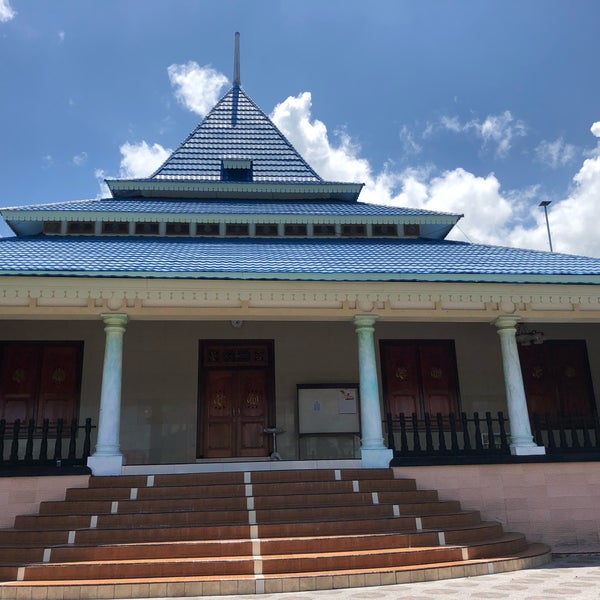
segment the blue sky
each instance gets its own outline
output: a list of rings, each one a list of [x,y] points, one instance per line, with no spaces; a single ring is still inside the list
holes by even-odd
[[[0,206],[94,198],[103,194],[102,177],[144,176],[188,135],[214,101],[228,89],[232,76],[234,31],[241,31],[241,76],[243,88],[279,126],[308,161],[326,179],[366,182],[361,200],[420,207],[466,214],[452,236],[470,241],[547,249],[548,242],[541,200],[551,200],[549,214],[555,250],[600,256],[600,238],[596,231],[600,198],[600,79],[597,74],[600,51],[600,3],[596,0],[375,0],[365,1],[343,0],[171,0],[0,0],[0,166],[2,174]]]

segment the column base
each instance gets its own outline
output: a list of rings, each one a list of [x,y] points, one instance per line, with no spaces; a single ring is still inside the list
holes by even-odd
[[[393,457],[393,451],[387,448],[375,449],[371,449],[361,448],[361,468],[388,468]]]
[[[123,457],[121,454],[117,455],[99,455],[95,454],[88,457],[87,466],[92,470],[92,474],[97,476],[122,475]]]
[[[546,450],[544,446],[530,445],[518,445],[510,444],[510,449],[511,455],[520,456],[546,455]]]

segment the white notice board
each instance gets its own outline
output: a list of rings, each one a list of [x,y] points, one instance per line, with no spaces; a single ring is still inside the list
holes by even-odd
[[[303,384],[298,386],[298,420],[299,434],[334,433],[360,433],[359,384]]]

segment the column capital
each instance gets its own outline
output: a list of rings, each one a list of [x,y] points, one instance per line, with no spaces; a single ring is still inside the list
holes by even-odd
[[[357,330],[364,328],[370,328],[374,327],[375,323],[380,317],[377,315],[368,315],[363,314],[354,316],[353,320]]]
[[[104,313],[100,315],[106,327],[120,327],[124,328],[127,323],[129,318],[127,314],[121,313]]]
[[[498,330],[515,329],[518,323],[521,322],[521,317],[517,315],[512,316],[503,316],[499,317],[493,322]]]

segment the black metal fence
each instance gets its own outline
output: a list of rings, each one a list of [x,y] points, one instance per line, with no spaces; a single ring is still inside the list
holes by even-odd
[[[94,428],[91,419],[87,418],[84,425],[80,426],[76,418],[66,423],[62,418],[52,423],[47,419],[42,422],[41,426],[37,426],[34,420],[23,422],[17,419],[12,423],[7,423],[4,419],[0,420],[0,466],[5,467],[28,466],[43,466],[52,465],[58,467],[70,465],[85,465],[90,454],[90,444],[91,432]]]
[[[546,413],[542,416],[534,414],[531,422],[533,435],[536,443],[545,446],[547,454],[566,453],[600,452],[600,420],[597,414],[586,416],[575,416],[553,415]]]
[[[497,462],[502,462],[502,457],[510,456],[510,430],[508,420],[501,410],[494,415],[487,411],[483,417],[476,411],[470,416],[463,412],[459,415],[425,414],[422,420],[415,413],[408,415],[401,413],[394,418],[389,412],[386,416],[387,436],[388,447],[394,450],[394,458],[453,457],[476,458],[481,459],[487,457]],[[534,440],[538,445],[545,446],[547,455],[586,453],[600,453],[600,421],[597,415],[582,417],[567,417],[547,414],[543,416],[533,415],[531,424]]]

